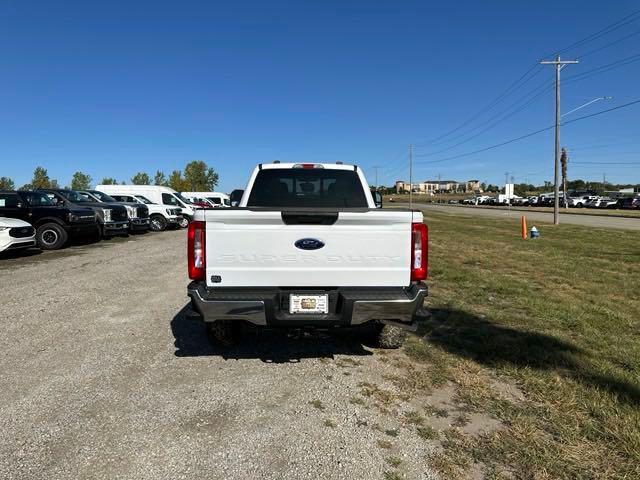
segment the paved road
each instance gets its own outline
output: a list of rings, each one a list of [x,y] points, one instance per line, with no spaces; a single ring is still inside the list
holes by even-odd
[[[422,439],[405,419],[406,411],[420,410],[431,397],[410,396],[395,383],[408,371],[399,366],[408,359],[401,351],[382,352],[365,347],[360,336],[289,335],[264,332],[237,349],[224,354],[208,345],[201,325],[186,317],[185,231],[171,231],[15,258],[0,258],[0,322],[4,343],[0,355],[0,478],[5,479],[273,479],[380,479],[389,469],[408,479],[435,478],[426,461],[436,442]],[[396,470],[385,460],[392,455],[402,460]],[[384,406],[376,403],[377,391],[384,393]],[[374,394],[365,395],[363,384]]]
[[[418,208],[426,211],[439,211],[454,214],[470,215],[475,216],[519,219],[522,215],[526,215],[528,221],[548,223],[553,223],[553,214],[544,212],[535,212],[511,211],[499,209],[468,207],[453,205],[424,204],[414,203],[414,208]],[[561,214],[560,220],[562,224],[580,225],[597,228],[614,229],[619,229],[640,231],[640,218],[609,217],[584,214],[577,215]],[[408,207],[409,203],[394,203],[389,205],[395,205],[404,207]]]

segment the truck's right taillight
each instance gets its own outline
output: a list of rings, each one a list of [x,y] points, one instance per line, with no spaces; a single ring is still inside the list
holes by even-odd
[[[428,231],[427,226],[423,223],[412,223],[411,238],[411,281],[418,281],[427,279],[428,259]]]
[[[188,227],[188,249],[187,253],[188,259],[188,270],[189,278],[193,280],[205,280],[206,258],[206,237],[205,222],[199,221],[192,221]]]

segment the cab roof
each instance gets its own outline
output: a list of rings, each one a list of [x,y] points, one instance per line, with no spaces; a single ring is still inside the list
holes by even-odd
[[[278,161],[271,163],[265,163],[259,164],[257,168],[260,170],[265,169],[291,169],[295,168],[308,169],[312,169],[317,168],[322,169],[345,170],[357,171],[358,167],[352,164],[336,163],[325,163],[303,162],[279,162]]]

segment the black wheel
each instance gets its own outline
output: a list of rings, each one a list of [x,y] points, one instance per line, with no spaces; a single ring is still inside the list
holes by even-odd
[[[238,343],[240,332],[238,322],[236,322],[225,320],[218,320],[211,323],[207,323],[207,336],[210,343],[216,347],[228,348]]]
[[[385,349],[396,349],[402,346],[407,336],[406,331],[398,327],[385,324],[376,325],[374,341],[377,347]]]
[[[150,221],[150,230],[153,231],[163,231],[165,230],[167,226],[167,222],[165,218],[161,215],[157,214],[151,216]]]
[[[36,240],[39,247],[44,250],[54,250],[62,248],[68,239],[68,234],[61,226],[56,223],[46,223],[36,228]]]
[[[180,219],[178,225],[179,223],[180,228],[187,228],[189,224],[189,219],[186,217],[182,216]]]
[[[578,208],[583,208],[583,204],[581,203],[579,203],[575,206]]]

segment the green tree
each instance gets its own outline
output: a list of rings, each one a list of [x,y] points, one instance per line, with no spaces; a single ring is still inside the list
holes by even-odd
[[[582,190],[586,189],[586,184],[584,180],[578,179],[576,180],[568,181],[567,184],[567,189],[570,190]]]
[[[170,175],[168,181],[168,186],[172,188],[177,191],[182,191],[189,190],[189,186],[185,179],[182,176],[182,172],[179,170],[174,170]]]
[[[31,185],[33,189],[44,188],[51,188],[51,182],[46,169],[45,168],[37,166],[34,171],[32,180]]]
[[[91,176],[82,172],[78,171],[73,174],[71,182],[71,189],[76,190],[85,190],[90,189],[90,185],[92,181]]]
[[[8,177],[0,177],[0,190],[13,190],[15,189],[15,185],[12,179]]]
[[[165,175],[162,171],[158,170],[157,169],[154,179],[154,185],[161,186],[167,186],[167,180]]]
[[[101,182],[102,185],[115,185],[117,184],[117,180],[115,178],[109,177],[104,177]]]
[[[133,176],[131,180],[133,184],[138,185],[149,185],[150,183],[150,178],[148,174],[144,172],[139,172]]]
[[[214,187],[217,186],[219,178],[218,175],[213,168],[207,166],[206,162],[200,161],[190,161],[185,168],[184,177],[189,190],[192,191],[213,191]]]
[[[51,179],[50,182],[49,188],[55,189],[60,188],[57,180],[55,179]]]

